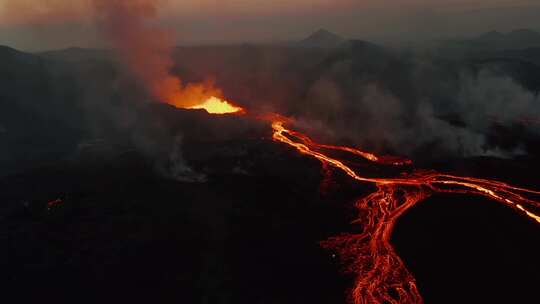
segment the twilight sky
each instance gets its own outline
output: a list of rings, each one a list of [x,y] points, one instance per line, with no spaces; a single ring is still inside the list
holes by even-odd
[[[299,39],[322,27],[350,38],[376,40],[412,40],[475,35],[483,31],[494,30],[506,31],[518,28],[531,28],[540,30],[540,1],[534,0],[322,0],[154,0],[160,3],[158,23],[173,28],[178,44],[245,42],[263,42]],[[101,47],[105,46],[93,23],[93,7],[90,0],[0,0],[0,45],[6,45],[25,50],[45,50],[72,46],[91,47]],[[130,0],[135,1],[155,1],[151,0]]]

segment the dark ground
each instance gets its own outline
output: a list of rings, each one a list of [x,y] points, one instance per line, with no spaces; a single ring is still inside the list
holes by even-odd
[[[322,176],[319,164],[267,139],[240,142],[200,143],[191,145],[185,155],[203,155],[189,150],[207,150],[217,146],[244,150],[241,156],[230,155],[210,162],[203,159],[193,160],[194,168],[205,172],[209,178],[207,183],[183,183],[159,177],[147,159],[134,152],[125,152],[105,160],[99,155],[90,154],[0,180],[0,199],[3,203],[0,212],[1,271],[0,281],[3,297],[13,302],[99,302],[264,303],[345,303],[345,290],[352,285],[351,278],[340,273],[340,263],[317,244],[324,239],[352,230],[350,224],[356,213],[352,206],[355,199],[369,192],[370,187],[354,185],[340,174],[323,194],[319,188]],[[414,208],[398,222],[393,240],[398,252],[418,281],[419,288],[427,303],[534,303],[540,268],[540,238],[537,224],[505,207],[482,198],[459,195],[436,195]],[[469,168],[467,173],[488,174],[497,168],[476,171],[491,159],[451,164],[457,170]],[[515,175],[534,183],[534,173],[527,177],[521,174],[519,161],[502,161],[507,179]],[[47,208],[47,202],[62,198],[61,204]],[[235,165],[245,170],[233,173]]]

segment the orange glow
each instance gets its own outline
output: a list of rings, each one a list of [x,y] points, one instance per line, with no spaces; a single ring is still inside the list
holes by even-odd
[[[235,114],[244,113],[244,109],[235,105],[219,97],[224,95],[221,90],[217,88],[215,88],[212,82],[196,83],[190,83],[184,86],[178,77],[169,77],[170,81],[168,82],[161,82],[160,85],[154,88],[157,97],[178,108],[191,109],[203,109],[212,114]]]
[[[202,109],[206,110],[209,114],[227,114],[243,112],[243,108],[235,106],[226,101],[216,97],[212,96],[202,103],[188,108],[191,109]]]
[[[154,0],[119,0],[115,1],[105,0],[92,0],[95,10],[95,16],[104,35],[120,54],[119,58],[130,70],[133,75],[145,88],[150,97],[158,101],[168,103],[178,108],[193,109],[204,109],[213,114],[239,113],[242,109],[220,99],[223,95],[221,90],[215,87],[212,81],[184,83],[181,78],[171,72],[175,67],[175,62],[173,58],[174,42],[174,34],[166,29],[149,25],[154,23],[158,15],[160,1]]]
[[[57,199],[52,201],[51,201],[47,203],[47,210],[50,211],[52,210],[52,208],[59,206],[63,204],[63,200],[61,199]]]
[[[434,193],[459,193],[483,196],[499,202],[540,223],[540,203],[532,198],[540,196],[540,192],[512,186],[502,182],[443,174],[432,171],[418,171],[413,174],[398,178],[375,178],[363,177],[344,161],[324,154],[324,150],[336,150],[348,152],[378,164],[399,166],[413,164],[410,161],[392,157],[380,157],[354,148],[317,144],[305,135],[288,129],[284,125],[285,120],[278,118],[272,122],[273,140],[289,145],[299,152],[322,162],[324,168],[334,167],[357,181],[372,183],[377,186],[377,191],[359,200],[355,205],[361,214],[355,223],[362,225],[362,231],[356,234],[338,236],[322,242],[322,246],[336,251],[348,265],[348,271],[356,275],[356,281],[350,295],[350,302],[356,304],[380,304],[384,303],[405,304],[413,304],[424,303],[414,279],[392,247],[390,240],[397,219],[408,210]]]

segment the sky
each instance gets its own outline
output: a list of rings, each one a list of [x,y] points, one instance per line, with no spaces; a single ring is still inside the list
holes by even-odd
[[[375,41],[392,40],[411,41],[415,40],[472,36],[491,30],[507,31],[520,28],[531,28],[540,30],[540,1],[535,0],[335,0],[129,0],[157,2],[158,12],[156,24],[170,28],[173,32],[177,43],[182,45],[212,43],[271,42],[301,39],[320,28],[324,28],[349,38],[364,39]],[[91,0],[0,0],[0,44],[31,51],[55,49],[75,46],[84,47],[108,47],[96,28],[93,16],[94,8]]]

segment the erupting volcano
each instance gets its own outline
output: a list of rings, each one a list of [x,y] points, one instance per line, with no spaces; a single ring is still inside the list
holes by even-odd
[[[206,110],[210,114],[225,114],[238,113],[243,111],[242,107],[238,107],[233,105],[227,101],[220,99],[216,97],[212,96],[202,103],[188,108],[191,109],[202,109]]]
[[[339,146],[323,145],[313,142],[308,136],[286,128],[283,120],[276,120],[272,122],[273,140],[289,145],[299,152],[322,162],[325,168],[333,167],[343,172],[353,179],[359,182],[373,183],[377,188],[375,192],[359,199],[355,205],[361,214],[356,222],[362,225],[362,230],[355,234],[335,237],[322,243],[323,247],[336,250],[340,256],[349,266],[348,270],[356,275],[356,281],[350,296],[351,302],[357,304],[365,304],[384,303],[403,304],[423,303],[414,278],[409,272],[400,258],[395,252],[389,241],[398,218],[411,208],[434,193],[457,193],[483,196],[499,202],[540,223],[540,204],[536,199],[540,196],[540,192],[512,186],[502,182],[466,177],[455,176],[433,172],[418,171],[410,175],[406,175],[396,178],[376,178],[364,177],[344,160],[330,156],[330,151],[346,151],[375,163],[386,165],[398,165],[411,164],[410,161],[391,158],[395,161],[388,161],[375,155],[352,148]]]
[[[350,271],[356,274],[356,283],[351,295],[352,302],[356,304],[393,303],[398,304],[419,303],[423,301],[417,288],[415,280],[390,244],[390,238],[397,219],[406,211],[434,193],[457,193],[483,196],[506,205],[540,223],[540,204],[537,200],[540,192],[512,186],[501,182],[443,174],[431,171],[419,171],[393,178],[376,178],[364,176],[356,170],[354,164],[333,155],[334,151],[348,153],[379,165],[392,166],[412,166],[411,160],[389,156],[379,156],[350,147],[319,144],[303,134],[286,128],[284,119],[272,119],[273,139],[292,147],[299,152],[322,162],[325,169],[336,168],[358,182],[374,184],[377,188],[375,192],[357,201],[356,206],[362,213],[357,222],[362,224],[362,231],[357,234],[337,237],[324,242],[323,247],[336,249],[344,260],[350,265]],[[171,33],[148,26],[147,21],[156,15],[157,7],[154,1],[133,2],[121,1],[112,3],[104,0],[94,0],[103,29],[134,75],[146,88],[151,98],[184,109],[204,109],[210,114],[244,113],[243,109],[230,103],[223,98],[224,94],[210,82],[193,82],[184,84],[180,77],[170,72],[175,69]]]
[[[409,304],[434,303],[537,303],[540,278],[540,34],[540,0],[455,1],[411,1],[293,0],[289,1],[131,0],[0,0],[0,258],[2,298],[33,304],[53,295],[55,303],[104,302],[150,303]]]

